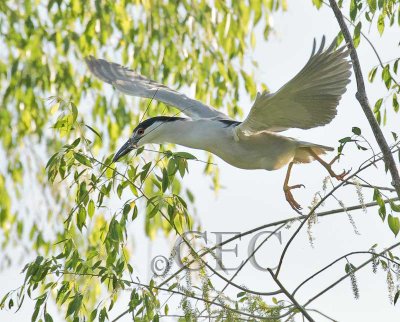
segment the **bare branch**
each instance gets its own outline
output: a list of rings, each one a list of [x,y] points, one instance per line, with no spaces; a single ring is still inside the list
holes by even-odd
[[[365,184],[357,183],[359,184],[352,182],[347,182],[346,185],[351,185],[374,189],[375,188],[379,190],[383,190],[392,192],[397,191],[394,188],[378,186],[373,185],[369,184]]]

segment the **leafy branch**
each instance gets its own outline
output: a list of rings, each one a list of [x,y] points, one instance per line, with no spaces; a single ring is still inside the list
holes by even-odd
[[[360,63],[351,35],[340,10],[335,0],[328,0],[338,22],[346,42],[349,49],[357,84],[357,90],[356,97],[360,104],[373,132],[375,138],[383,154],[384,160],[392,176],[392,184],[396,190],[397,195],[400,199],[400,178],[397,166],[392,155],[388,144],[378,123],[373,114],[367,95]]]

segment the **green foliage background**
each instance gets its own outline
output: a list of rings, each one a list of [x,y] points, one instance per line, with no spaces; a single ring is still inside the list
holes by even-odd
[[[117,299],[118,291],[124,285],[117,281],[129,267],[129,253],[124,245],[127,226],[139,215],[146,215],[146,232],[151,238],[159,228],[168,233],[175,228],[179,230],[193,223],[178,179],[174,180],[175,174],[185,175],[188,155],[164,153],[153,162],[138,165],[131,162],[125,174],[118,179],[115,167],[109,163],[119,137],[135,126],[149,102],[144,100],[134,100],[102,90],[103,85],[91,76],[83,62],[85,56],[92,55],[120,62],[151,78],[175,88],[195,88],[196,97],[234,116],[242,116],[237,104],[242,83],[254,98],[256,87],[251,76],[252,66],[245,66],[245,55],[255,44],[254,27],[261,23],[266,39],[270,30],[269,19],[270,12],[286,6],[285,2],[272,0],[233,1],[229,6],[225,1],[214,1],[212,5],[207,1],[78,1],[43,1],[21,0],[0,2],[0,95],[2,103],[0,113],[1,164],[0,169],[0,219],[2,258],[3,267],[11,263],[10,253],[37,254],[38,258],[27,270],[26,288],[19,293],[30,292],[46,279],[49,283],[45,286],[32,319],[46,317],[45,302],[53,294],[58,304],[69,303],[66,316],[86,316],[98,305],[97,296],[107,289],[113,295],[111,302]],[[45,275],[60,269],[83,273],[100,271],[102,276],[114,276],[112,286],[102,279],[88,286],[85,276],[71,277],[66,274],[60,282]],[[105,200],[117,195],[124,203],[110,218],[104,207]],[[148,115],[177,113],[160,104],[151,104]],[[209,165],[204,171],[212,175],[214,184],[218,189],[218,174]],[[185,199],[193,203],[194,196],[187,190]],[[130,199],[122,195],[125,188],[130,189]],[[141,200],[147,198],[143,208],[137,207]],[[167,214],[171,222],[162,217],[161,210]],[[41,206],[31,207],[32,202]]]

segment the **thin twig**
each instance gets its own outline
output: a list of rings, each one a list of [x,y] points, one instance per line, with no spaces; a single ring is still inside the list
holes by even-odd
[[[292,296],[294,296],[297,291],[305,284],[309,281],[335,264],[341,260],[353,255],[358,254],[368,254],[372,255],[376,257],[381,257],[397,265],[400,265],[400,263],[393,260],[386,256],[379,254],[377,254],[371,251],[355,251],[348,253],[336,259],[309,277],[297,286],[296,289],[292,292]]]
[[[334,322],[338,322],[338,321],[332,318],[327,315],[316,309],[308,309],[308,311],[311,311],[319,314],[329,320]]]
[[[373,185],[357,183],[352,182],[348,182],[344,185],[351,185],[374,189],[375,188],[379,190],[384,190],[392,192],[396,191],[396,189],[388,187],[377,186]]]
[[[359,270],[368,264],[372,261],[373,261],[374,257],[371,257],[371,258],[352,270],[348,273],[343,276],[333,283],[317,294],[304,304],[304,308],[305,307],[311,303],[319,297],[337,285],[342,281],[352,274]],[[384,253],[393,249],[399,246],[400,246],[400,241],[381,252],[377,254],[376,255],[376,256],[380,256],[384,254]]]

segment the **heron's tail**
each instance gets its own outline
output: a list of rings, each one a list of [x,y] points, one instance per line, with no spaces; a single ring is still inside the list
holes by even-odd
[[[316,155],[321,155],[325,154],[329,151],[334,151],[334,148],[322,145],[316,144],[313,143],[300,141],[299,146],[296,150],[293,162],[298,163],[308,163],[314,161],[314,159],[311,155],[310,152],[310,148]]]

